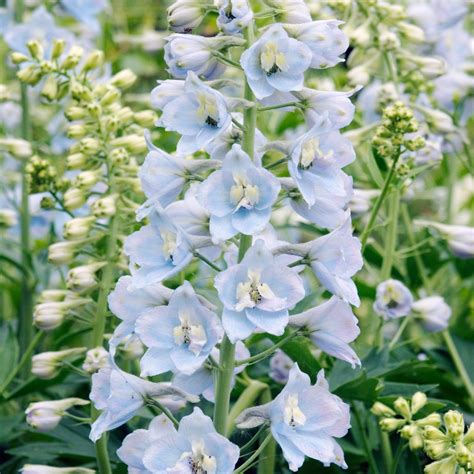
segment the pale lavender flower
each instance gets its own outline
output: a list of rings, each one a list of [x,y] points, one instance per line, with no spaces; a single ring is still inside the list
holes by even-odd
[[[403,317],[408,315],[412,309],[413,299],[411,292],[401,281],[390,279],[378,284],[376,291],[376,298],[373,307],[375,312],[387,319],[391,319]]]
[[[219,13],[217,20],[217,25],[224,33],[231,34],[237,34],[241,33],[243,29],[249,25],[253,18],[253,13],[247,0],[217,0],[216,3]]]
[[[224,328],[229,339],[233,342],[244,339],[250,335],[256,327],[273,335],[282,335],[288,323],[288,310],[294,307],[304,296],[304,289],[302,281],[295,270],[276,263],[272,254],[265,246],[263,240],[258,240],[247,252],[242,262],[227,269],[216,276],[215,285],[224,307],[222,318]]]
[[[237,426],[244,429],[255,427],[269,421],[272,435],[282,449],[285,458],[289,465],[290,470],[297,471],[303,464],[306,456],[318,460],[327,466],[333,463],[343,468],[347,468],[342,449],[334,438],[344,437],[350,426],[350,416],[349,405],[345,404],[339,397],[330,393],[327,381],[322,370],[318,374],[316,385],[312,385],[309,376],[301,371],[296,363],[290,371],[288,383],[276,398],[270,403],[245,410],[237,419]]]
[[[420,319],[425,329],[430,332],[438,332],[444,330],[448,327],[450,318],[452,313],[451,309],[447,304],[443,297],[436,295],[432,296],[426,297],[414,302],[411,309],[415,312],[415,316]]]
[[[294,363],[292,359],[285,354],[282,350],[278,349],[270,359],[270,370],[269,375],[272,379],[278,383],[282,384],[286,384],[288,381],[290,371]]]

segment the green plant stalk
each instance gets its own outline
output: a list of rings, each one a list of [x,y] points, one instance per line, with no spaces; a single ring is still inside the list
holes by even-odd
[[[353,411],[355,418],[355,423],[361,434],[365,452],[371,471],[372,469],[372,474],[380,474],[377,464],[373,455],[367,435],[364,430],[364,426],[361,419],[358,408],[354,403],[353,405]]]
[[[393,349],[399,340],[410,320],[409,316],[405,316],[407,317],[404,317],[399,327],[397,332],[393,338],[390,342],[388,346],[389,351]]]
[[[267,434],[267,435],[264,440],[257,449],[240,467],[235,470],[234,469],[234,474],[239,474],[244,472],[253,464],[254,460],[258,458],[270,441],[272,441],[272,437],[271,433]]]
[[[273,474],[274,472],[276,452],[276,441],[272,438],[266,444],[264,448],[261,452],[259,458],[259,462],[257,472],[259,474]],[[272,401],[271,389],[267,386],[264,390],[260,398],[260,403],[264,404],[268,403]],[[261,435],[261,444],[265,443],[265,437]]]
[[[398,222],[400,202],[400,191],[398,187],[395,187],[391,196],[389,204],[389,215],[388,232],[381,272],[381,276],[382,282],[390,277],[396,250],[397,240]]]
[[[22,273],[20,289],[20,310],[18,330],[18,336],[20,352],[25,353],[29,346],[33,337],[33,320],[32,316],[33,306],[33,289],[29,270]],[[30,225],[29,192],[27,178],[25,168],[28,160],[24,160],[21,166],[21,193],[20,216],[21,261],[22,267],[26,270],[31,267],[30,236]],[[21,122],[21,137],[27,141],[31,141],[31,128],[29,106],[27,90],[27,85],[21,83],[21,107],[22,111]],[[15,9],[14,13],[16,22],[21,23],[23,18],[24,10],[24,0],[17,0],[15,3]],[[30,358],[25,360],[21,372],[23,376],[27,376],[30,372],[31,362]]]
[[[386,178],[384,184],[381,194],[379,195],[373,208],[367,224],[361,236],[362,252],[363,252],[366,246],[369,237],[373,229],[375,221],[388,192],[390,185],[395,174],[396,166],[400,156],[400,150],[398,149],[396,154],[393,160],[392,165]]]
[[[231,409],[227,419],[227,426],[226,435],[229,436],[235,428],[235,421],[240,414],[241,414],[243,410],[251,406],[259,396],[263,390],[267,389],[267,385],[257,380],[252,380],[242,393]]]
[[[215,387],[214,426],[219,433],[225,435],[227,428],[227,419],[229,412],[231,388],[231,384],[235,365],[235,345],[231,343],[227,336],[224,336],[223,340],[220,346],[220,354],[219,367],[217,370],[217,379]],[[244,126],[245,130],[243,138],[243,149],[253,158],[255,136],[256,116],[257,112],[255,104],[254,106],[244,111]],[[251,245],[252,237],[241,234],[238,255],[238,261],[240,262]],[[254,39],[253,21],[246,30],[246,37],[248,46],[252,44]],[[245,83],[245,99],[253,101],[254,97],[249,85]]]

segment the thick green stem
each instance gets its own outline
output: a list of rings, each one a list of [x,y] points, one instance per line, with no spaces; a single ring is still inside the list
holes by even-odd
[[[231,434],[235,427],[235,421],[242,411],[252,405],[264,389],[268,388],[266,384],[263,383],[256,380],[252,380],[242,393],[239,398],[233,406],[228,416],[227,425],[227,437]]]
[[[20,314],[18,328],[18,335],[20,352],[25,353],[30,344],[33,337],[33,321],[32,317],[33,305],[33,289],[29,271],[26,271],[31,268],[30,235],[30,225],[29,192],[27,178],[25,169],[27,162],[26,160],[22,163],[21,170],[21,193],[20,216],[21,254],[21,264],[25,271],[22,274],[20,289]],[[27,85],[21,83],[21,106],[22,110],[21,125],[21,137],[27,141],[31,141],[31,129],[28,96]],[[17,0],[15,3],[15,19],[18,23],[22,22],[24,10],[24,0]],[[31,359],[26,359],[21,371],[24,376],[29,375],[31,364]]]
[[[378,214],[388,192],[390,185],[395,174],[396,167],[398,160],[400,156],[400,150],[398,150],[393,160],[392,165],[386,178],[384,184],[381,194],[379,195],[373,208],[366,227],[361,235],[362,251],[364,251],[369,237],[372,231]]]
[[[385,249],[384,257],[381,272],[381,277],[382,281],[390,278],[392,268],[396,249],[397,241],[398,221],[400,198],[400,191],[398,187],[395,187],[391,196],[389,207],[389,219]]]
[[[258,467],[257,474],[272,474],[274,473],[276,450],[276,443],[273,438],[268,441],[263,449],[260,454]],[[271,389],[267,386],[263,392],[260,398],[261,404],[265,404],[272,401]],[[263,444],[265,441],[265,437],[261,435],[261,443]]]

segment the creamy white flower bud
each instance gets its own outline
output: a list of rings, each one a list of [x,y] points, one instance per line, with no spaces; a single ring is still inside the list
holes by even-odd
[[[80,141],[80,148],[81,152],[87,155],[93,155],[97,153],[100,149],[100,144],[99,140],[94,138],[88,137],[85,138]]]
[[[87,349],[84,348],[74,348],[61,351],[51,352],[45,352],[32,356],[32,368],[31,370],[33,375],[41,379],[50,379],[55,377],[59,372],[63,361],[69,358],[71,358],[82,353]]]
[[[102,347],[97,347],[87,351],[86,356],[84,362],[82,366],[83,370],[91,374],[98,371],[102,368],[109,366],[109,355],[107,351]]]
[[[370,76],[369,71],[365,65],[361,65],[353,68],[348,72],[347,77],[350,84],[354,86],[359,85],[367,85],[370,81]]]
[[[461,437],[464,432],[464,420],[463,415],[459,412],[454,410],[450,410],[443,417],[447,432],[451,437],[457,439]]]
[[[87,129],[85,125],[86,124],[80,123],[76,124],[73,124],[68,127],[67,132],[67,136],[72,139],[80,139],[84,137],[87,133]]]
[[[38,298],[38,303],[42,303],[57,302],[64,301],[68,293],[68,290],[49,289],[41,292]]]
[[[31,403],[25,411],[27,423],[34,428],[44,432],[53,430],[57,426],[68,409],[77,405],[87,405],[91,402],[78,398],[69,398],[55,401],[44,401]]]
[[[68,156],[67,156],[66,160],[66,164],[68,169],[77,169],[81,168],[86,164],[87,160],[87,156],[82,153],[75,153]]]
[[[395,416],[396,412],[386,405],[380,402],[375,402],[371,409],[371,411],[374,415],[379,416],[391,417]]]
[[[133,117],[136,123],[145,128],[149,128],[149,127],[153,126],[157,119],[157,116],[155,112],[151,110],[143,110],[145,111],[138,112],[133,115]]]
[[[47,465],[41,465],[25,464],[21,470],[21,474],[94,474],[97,472],[91,469],[79,467],[67,467],[63,468],[46,466]]]
[[[92,227],[92,226],[96,219],[95,216],[90,216],[86,217],[82,217],[74,218],[64,224],[63,231],[63,237],[68,240],[76,240],[85,238],[88,234]]]
[[[130,153],[134,154],[138,154],[145,153],[147,149],[146,142],[144,136],[134,134],[132,135],[126,135],[122,137],[119,137],[111,141],[111,145],[126,148]]]
[[[98,169],[93,171],[91,170],[84,171],[78,174],[74,182],[75,186],[80,189],[89,189],[93,186],[99,181],[102,176],[102,169]]]
[[[204,0],[177,0],[167,9],[168,17],[168,22],[171,29],[176,32],[181,33],[189,33],[201,23],[206,13],[206,7],[212,6],[212,2],[208,2]]]
[[[138,77],[130,69],[126,69],[119,72],[113,76],[109,81],[109,83],[116,87],[120,89],[126,89],[130,87],[134,84]]]
[[[382,430],[385,431],[389,432],[394,431],[402,427],[406,422],[404,419],[392,418],[385,418],[380,420],[379,424]]]
[[[77,242],[57,242],[50,245],[48,249],[48,260],[51,264],[58,265],[69,263],[74,259],[75,252],[77,248]]]
[[[100,198],[93,202],[91,209],[95,217],[99,218],[110,217],[116,214],[116,205],[117,195],[114,194]]]
[[[395,410],[406,419],[408,419],[411,417],[411,413],[410,406],[407,400],[402,397],[400,397],[395,400],[394,405]]]
[[[41,69],[36,66],[36,65],[32,64],[19,70],[16,74],[17,78],[21,81],[32,86],[36,85],[40,81],[43,76]]]
[[[64,205],[67,209],[71,210],[79,208],[83,206],[86,201],[87,195],[85,191],[80,189],[74,188],[70,188],[65,192],[63,197],[64,201]]]
[[[79,46],[75,45],[70,48],[61,66],[62,69],[70,69],[76,66],[80,61],[84,52],[84,49]]]
[[[73,291],[80,291],[89,289],[93,287],[97,284],[96,272],[106,264],[105,262],[98,262],[91,264],[83,265],[75,267],[68,272],[66,280],[66,284],[67,288]]]
[[[50,302],[46,303],[42,303],[35,306],[33,314],[33,322],[36,327],[44,331],[50,331],[60,326],[64,320],[68,305],[63,302]]]
[[[28,158],[32,155],[32,151],[31,144],[27,141],[22,139],[10,138],[0,138],[0,148],[6,151],[15,157],[21,159]]]
[[[41,96],[50,101],[52,101],[56,99],[58,95],[58,91],[59,87],[57,79],[53,76],[48,76],[45,82],[41,91]]]
[[[103,66],[102,65],[104,61],[104,54],[102,51],[98,50],[94,50],[86,57],[83,68],[83,72],[98,68],[98,67]]]
[[[16,212],[10,209],[0,209],[0,228],[7,228],[12,227],[16,225],[18,221],[18,217]]]
[[[38,60],[39,61],[43,59],[44,55],[44,49],[39,41],[35,40],[31,40],[27,42],[27,47],[30,53],[33,58]]]
[[[388,50],[393,50],[399,48],[400,44],[400,41],[398,37],[394,32],[387,30],[383,30],[379,35],[379,44],[383,49]]]
[[[12,62],[17,65],[30,60],[30,58],[24,54],[19,52],[13,52],[10,57]]]
[[[66,43],[64,39],[58,38],[60,39],[55,39],[53,42],[51,54],[51,59],[53,60],[57,59],[61,56],[65,49]]]
[[[415,42],[423,42],[425,39],[425,35],[423,29],[411,23],[406,22],[402,21],[397,24],[397,27],[402,34],[410,41]]]
[[[412,415],[416,414],[419,410],[425,406],[427,402],[427,395],[422,392],[417,392],[412,396],[411,403],[411,411]]]

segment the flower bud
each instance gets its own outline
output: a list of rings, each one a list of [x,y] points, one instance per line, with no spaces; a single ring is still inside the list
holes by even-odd
[[[412,415],[416,414],[419,410],[425,406],[427,402],[427,395],[422,392],[417,392],[412,396],[411,403],[411,413]]]
[[[3,149],[12,155],[17,158],[22,158],[20,159],[28,158],[32,155],[32,151],[31,144],[27,141],[22,139],[10,138],[0,138],[0,149]]]
[[[417,431],[417,427],[411,424],[403,427],[400,431],[400,436],[405,439],[409,439],[413,436],[414,436]]]
[[[82,366],[83,370],[91,374],[109,365],[109,355],[107,351],[102,347],[96,347],[87,351],[86,356],[84,362]]]
[[[76,106],[72,106],[67,109],[66,110],[64,114],[69,121],[73,121],[83,119],[87,114],[87,112],[85,108]]]
[[[101,106],[97,103],[95,102],[93,102],[87,105],[87,110],[90,115],[95,118],[97,118],[101,115],[102,111],[102,110]]]
[[[39,61],[43,59],[44,55],[44,50],[40,42],[36,40],[31,40],[27,42],[27,47],[30,53],[33,58]]]
[[[180,33],[189,33],[201,23],[206,12],[206,3],[198,0],[178,0],[171,5],[167,10],[169,27],[174,31]]]
[[[83,138],[80,143],[80,151],[86,155],[93,155],[97,153],[100,149],[100,144],[99,140],[94,138],[89,137]]]
[[[64,39],[58,38],[53,41],[51,55],[51,59],[54,60],[58,59],[63,53],[64,52],[66,43],[65,43]]]
[[[74,258],[75,251],[77,247],[77,242],[57,242],[50,245],[48,249],[48,260],[51,264],[58,265],[66,264],[71,262]]]
[[[469,426],[469,427],[466,433],[463,438],[463,441],[466,445],[474,443],[474,422],[472,422]]]
[[[71,94],[74,99],[78,101],[90,102],[92,99],[92,94],[90,90],[85,86],[77,81],[72,81],[71,84],[70,88]]]
[[[13,52],[11,55],[11,59],[13,63],[17,65],[30,60],[30,58],[22,53],[18,52]]]
[[[93,186],[99,181],[102,176],[102,171],[100,169],[92,171],[90,170],[84,171],[78,174],[74,182],[75,186],[80,189],[89,189]]]
[[[96,277],[96,272],[106,264],[105,262],[98,262],[93,264],[83,265],[75,267],[68,272],[66,280],[66,284],[67,288],[73,291],[80,291],[89,289],[95,286],[97,282]]]
[[[90,469],[86,468],[78,467],[67,468],[51,467],[44,465],[31,464],[27,464],[22,467],[21,472],[23,474],[95,474],[97,471]]]
[[[74,218],[64,224],[63,231],[63,237],[68,240],[76,240],[85,238],[88,234],[91,229],[93,224],[95,221],[95,216],[89,216],[87,217],[80,217]]]
[[[0,209],[0,229],[9,228],[14,226],[17,224],[18,220],[16,212],[10,209]]]
[[[107,106],[112,104],[120,99],[121,95],[120,91],[114,87],[110,87],[100,100],[100,104],[103,106]]]
[[[67,134],[68,138],[75,139],[80,139],[84,137],[87,133],[87,129],[85,125],[82,123],[76,123],[78,124],[73,124],[69,126],[67,130]]]
[[[82,153],[75,153],[66,157],[66,165],[68,169],[79,169],[83,167],[86,164],[87,160],[87,156]]]
[[[59,372],[63,361],[80,354],[84,352],[86,348],[74,348],[61,351],[51,352],[45,352],[32,356],[32,374],[41,379],[50,379],[55,377]]]
[[[459,438],[463,435],[464,431],[464,420],[463,415],[459,412],[451,410],[444,414],[443,418],[446,429],[449,436],[455,439]]]
[[[85,60],[84,67],[83,65],[82,71],[85,72],[95,69],[101,66],[102,66],[104,59],[104,54],[103,52],[99,50],[95,50],[90,53],[89,54]]]
[[[456,129],[452,119],[448,114],[442,111],[424,107],[418,106],[418,108],[424,113],[425,117],[431,128],[441,133],[453,133]]]
[[[70,188],[65,192],[63,197],[64,199],[64,204],[65,208],[69,210],[73,210],[81,207],[85,204],[87,195],[83,190],[75,188]]]
[[[423,436],[418,432],[409,438],[409,446],[410,450],[414,451],[422,448],[424,444]]]
[[[97,199],[91,206],[92,211],[95,217],[100,218],[110,217],[116,214],[116,203],[117,195],[110,195]]]
[[[133,119],[134,115],[132,110],[128,107],[124,107],[120,109],[120,110],[116,112],[115,116],[118,120],[120,124],[125,124]]]
[[[155,112],[151,110],[145,110],[137,113],[135,113],[133,117],[136,123],[145,128],[147,128],[152,127],[155,123],[157,116]]]
[[[410,406],[406,399],[400,397],[395,400],[394,405],[395,410],[406,419],[410,419],[411,417],[411,413]]]
[[[471,459],[473,455],[467,447],[462,443],[458,441],[456,444],[455,453],[457,463],[461,466],[466,467],[467,467],[469,462]]]
[[[368,70],[365,65],[361,65],[355,67],[348,72],[347,77],[351,85],[367,85],[370,81],[370,75]]]
[[[42,73],[40,69],[35,65],[30,65],[17,71],[17,76],[19,80],[23,82],[32,86],[36,85],[40,81],[42,77]]]
[[[421,42],[425,41],[425,35],[423,29],[413,24],[406,22],[402,21],[397,24],[397,26],[401,34],[403,34],[409,41],[416,42]]]
[[[406,422],[404,419],[390,418],[384,418],[379,421],[380,426],[383,431],[391,432],[398,429],[402,427]]]
[[[52,72],[53,72],[54,68],[55,68],[54,64],[50,61],[46,60],[42,60],[39,64],[41,72],[44,74],[48,74]]]
[[[118,148],[116,148],[111,151],[110,155],[110,159],[113,164],[119,166],[128,163],[129,159],[129,155],[126,149],[122,147]]]
[[[58,94],[58,83],[55,77],[53,76],[48,76],[45,82],[41,92],[41,96],[50,101],[52,101],[56,99]]]
[[[46,303],[37,304],[34,309],[33,316],[33,322],[36,327],[41,330],[45,331],[49,331],[53,330],[61,325],[65,318],[66,308],[63,302],[50,302]]]
[[[371,409],[371,411],[374,415],[379,416],[391,417],[395,416],[396,413],[391,408],[384,404],[380,402],[375,402]]]
[[[120,137],[116,138],[111,141],[111,145],[115,146],[124,147],[132,154],[138,154],[145,153],[147,149],[146,142],[144,136],[134,134],[132,135],[127,135]]]
[[[389,30],[385,30],[380,33],[379,38],[379,44],[382,49],[387,50],[392,50],[397,49],[400,45],[400,41],[397,35]]]
[[[38,299],[38,303],[59,302],[63,301],[68,293],[66,290],[48,289],[50,290],[43,290],[39,296]]]
[[[126,69],[119,72],[112,77],[109,81],[109,83],[116,87],[120,89],[126,89],[132,86],[136,82],[137,76],[130,69]]]
[[[70,69],[75,67],[80,61],[84,52],[84,49],[79,46],[75,45],[70,48],[61,66],[62,69]]]
[[[441,416],[437,413],[431,413],[431,414],[421,419],[415,421],[415,424],[420,427],[424,427],[428,426],[439,427],[441,424]]]

